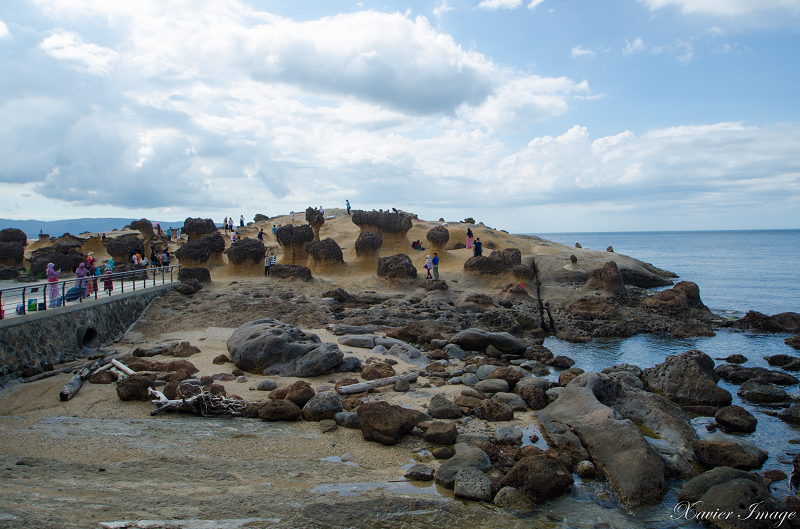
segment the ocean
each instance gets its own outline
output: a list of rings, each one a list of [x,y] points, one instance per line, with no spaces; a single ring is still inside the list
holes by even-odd
[[[697,283],[704,303],[716,313],[729,318],[739,318],[751,309],[770,315],[784,312],[800,312],[800,230],[757,230],[749,231],[567,233],[534,233],[547,240],[574,246],[576,242],[585,248],[604,250],[611,245],[616,253],[628,255],[679,275],[680,279]],[[545,345],[556,355],[566,355],[576,360],[576,366],[590,372],[619,363],[630,363],[645,368],[663,362],[665,357],[697,348],[723,364],[720,359],[735,353],[743,354],[749,361],[743,365],[770,368],[764,357],[781,353],[800,357],[800,352],[785,344],[788,334],[764,334],[720,328],[713,337],[678,339],[668,335],[641,335],[625,339],[602,339],[583,344],[574,344],[551,338],[545,339]],[[771,415],[774,411],[742,400],[737,394],[739,387],[720,380],[719,385],[733,394],[733,403],[748,409],[758,420],[757,432],[741,436],[769,452],[769,458],[761,470],[776,469],[791,474],[793,456],[798,453],[797,445],[789,441],[800,442],[800,428],[788,424]],[[675,487],[681,484],[672,483],[673,488],[660,507],[647,509],[626,518],[625,527],[702,527],[694,522],[672,519],[671,513],[677,502]],[[691,421],[701,439],[707,434],[706,426],[714,422],[711,417],[699,417]],[[590,505],[578,495],[572,494],[578,510],[586,509],[586,517],[596,516],[596,505]],[[785,480],[772,485],[773,494],[781,499],[788,494],[788,484]],[[783,389],[799,399],[798,386]]]

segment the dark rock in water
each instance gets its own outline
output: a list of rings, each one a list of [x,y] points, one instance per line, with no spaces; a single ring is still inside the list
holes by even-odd
[[[625,291],[623,278],[618,269],[616,262],[612,261],[607,261],[602,268],[597,269],[592,272],[589,279],[583,288],[590,290],[597,290],[614,297],[618,297],[624,295]]]
[[[184,222],[183,228],[181,229],[181,233],[186,235],[189,241],[197,240],[200,239],[206,235],[218,232],[218,230],[213,220],[211,219],[191,218],[187,218]]]
[[[179,278],[182,282],[191,279],[195,279],[201,282],[207,283],[211,283],[211,278],[210,273],[208,269],[203,267],[181,267],[179,275]]]
[[[543,453],[523,458],[508,472],[501,482],[503,486],[509,486],[519,489],[535,502],[543,502],[555,499],[564,494],[574,481],[571,473],[557,460]]]
[[[763,382],[779,385],[789,386],[798,384],[798,378],[778,370],[770,370],[760,367],[746,367],[738,365],[726,364],[715,367],[715,373],[728,382],[736,384],[741,384],[749,380],[758,379]]]
[[[770,366],[778,367],[782,367],[787,365],[796,360],[797,360],[797,357],[785,354],[777,354],[770,356],[765,356],[764,358]]]
[[[785,402],[790,400],[789,394],[774,384],[762,381],[762,379],[754,379],[744,382],[736,394],[747,401],[758,403],[768,403]]]
[[[388,279],[415,279],[417,276],[417,271],[408,255],[402,253],[391,256],[379,258],[376,274],[380,277],[385,277]]]
[[[724,407],[719,409],[714,416],[717,423],[721,425],[727,430],[737,432],[753,433],[756,430],[757,420],[749,411],[737,405]]]
[[[575,365],[575,361],[574,360],[561,354],[543,362],[547,365],[559,369],[568,369]]]
[[[284,265],[279,264],[271,266],[270,270],[270,276],[279,279],[297,279],[305,281],[308,281],[312,279],[311,271],[308,267],[300,265]]]
[[[392,405],[383,401],[362,404],[357,408],[357,412],[363,438],[368,441],[375,441],[387,445],[393,445],[404,435],[411,432],[420,418],[418,413],[396,405]]]
[[[782,313],[772,316],[768,316],[756,311],[749,311],[745,316],[736,321],[736,326],[746,329],[763,332],[775,332],[796,333],[800,332],[800,314],[791,312]]]
[[[693,503],[699,500],[711,487],[739,479],[744,479],[752,481],[756,486],[766,488],[766,485],[761,477],[754,473],[725,466],[720,466],[709,470],[689,480],[680,490],[678,496],[679,501]]]
[[[766,460],[767,456],[766,451],[762,454],[757,455],[749,453],[737,443],[726,441],[695,440],[692,444],[695,456],[702,465],[709,468],[724,466],[744,470],[760,468]]]
[[[252,265],[263,264],[266,252],[266,248],[261,240],[247,237],[242,239],[226,250],[228,257],[229,263],[236,265]]]
[[[688,281],[681,281],[674,286],[671,290],[682,292],[686,295],[687,302],[690,307],[699,309],[706,308],[702,302],[700,296],[699,287],[696,283]]]
[[[789,338],[788,337],[785,341],[786,344],[794,348],[795,349],[800,350],[800,334],[797,335]],[[800,366],[798,366],[796,370],[800,371]],[[795,364],[797,363],[793,363],[793,365]]]
[[[182,294],[186,295],[193,294],[203,289],[203,284],[199,280],[191,278],[183,282],[180,286],[176,287],[176,290]]]
[[[460,332],[451,339],[451,343],[453,343],[465,350],[469,350],[485,352],[486,348],[491,345],[501,351],[516,354],[522,354],[526,351],[527,347],[522,341],[506,332],[498,333],[489,332],[481,329],[472,328]]]
[[[723,360],[729,363],[734,364],[741,364],[746,363],[748,359],[744,355],[736,353],[738,354],[732,354],[725,358],[717,359],[719,360]]]
[[[134,375],[118,382],[117,387],[117,393],[121,401],[129,401],[134,400],[146,402],[152,399],[149,393],[149,388],[155,388],[155,383],[150,379],[146,377],[138,375]]]
[[[679,322],[672,325],[669,330],[670,333],[677,338],[700,337],[709,337],[716,336],[711,326],[705,323],[693,322]]]
[[[465,468],[472,467],[484,472],[489,470],[491,466],[491,462],[489,456],[479,448],[471,446],[460,450],[454,456],[443,463],[435,472],[434,476],[435,482],[446,488],[452,489],[455,484],[455,480],[458,472]]]
[[[646,389],[663,395],[675,402],[682,405],[698,405],[727,406],[731,404],[732,398],[730,393],[717,385],[718,378],[714,370],[714,361],[708,355],[697,350],[691,350],[677,355],[671,355],[666,358],[665,362],[652,368],[648,368],[643,371],[642,380]]]
[[[258,414],[262,419],[272,421],[290,421],[295,420],[303,414],[301,408],[291,401],[287,400],[270,400],[259,407]]]
[[[778,413],[778,417],[783,421],[789,423],[796,424],[800,424],[800,404],[793,404],[790,408],[785,409]]]
[[[407,480],[412,481],[432,481],[434,478],[434,472],[432,468],[426,465],[422,464],[415,464],[408,470],[404,476]]]
[[[622,276],[624,284],[647,289],[668,286],[674,284],[670,280],[652,272],[645,272],[628,268],[624,268],[619,271]]]
[[[492,483],[485,473],[475,468],[467,467],[459,471],[456,475],[453,488],[455,497],[468,500],[489,502],[492,498]]]
[[[255,373],[262,373],[265,369],[290,363],[320,345],[320,340],[316,335],[304,332],[298,327],[272,319],[263,319],[246,323],[233,332],[227,342],[227,346],[232,360],[237,367],[245,371]]]

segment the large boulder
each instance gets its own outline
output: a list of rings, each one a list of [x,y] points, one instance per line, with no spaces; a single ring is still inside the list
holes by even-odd
[[[608,375],[589,372],[579,376],[561,390],[558,398],[538,413],[542,432],[549,444],[567,453],[576,461],[589,459],[605,474],[623,506],[634,507],[657,503],[666,491],[664,467],[673,475],[690,476],[694,474],[691,464],[693,457],[691,442],[698,437],[681,408],[664,398],[630,386]],[[637,424],[654,431],[661,439],[657,450],[643,436]]]
[[[246,323],[232,333],[227,342],[227,346],[231,359],[238,368],[253,373],[262,373],[268,369],[288,364],[319,346],[321,342],[317,335],[305,332],[293,325],[284,323],[274,319],[261,319]]]
[[[191,279],[195,279],[203,283],[211,283],[211,277],[208,269],[203,267],[185,267],[181,266],[179,274],[179,280],[183,282],[187,281]]]
[[[607,261],[602,268],[597,269],[592,272],[589,279],[584,286],[584,290],[597,291],[613,297],[618,297],[624,295],[625,291],[623,278],[619,271],[616,262],[612,261]]]
[[[446,245],[450,238],[448,229],[443,226],[435,226],[427,232],[426,237],[430,244],[430,254],[437,253],[440,259],[447,259]]]
[[[104,244],[107,252],[118,265],[131,262],[131,256],[135,254],[145,255],[145,249],[142,240],[136,234],[128,234],[117,237],[107,238]]]
[[[357,409],[358,418],[363,438],[368,441],[375,441],[387,445],[395,445],[403,435],[411,432],[418,422],[420,417],[418,413],[397,405],[392,405],[384,401],[380,401],[361,404]]]
[[[308,259],[308,254],[306,251],[306,244],[314,240],[314,231],[310,225],[297,225],[287,224],[277,228],[276,234],[278,242],[282,249],[282,257],[280,263],[285,264],[305,265]]]
[[[317,209],[310,207],[306,209],[305,214],[306,220],[309,226],[311,226],[313,233],[313,241],[320,241],[319,232],[321,227],[325,221],[324,215]]]
[[[715,374],[726,381],[735,384],[742,384],[748,381],[756,379],[762,383],[769,383],[779,385],[789,386],[798,384],[798,378],[779,370],[771,370],[761,367],[747,367],[735,364],[723,364],[718,366],[714,370]]]
[[[317,239],[306,244],[306,251],[309,256],[310,269],[314,272],[332,271],[344,265],[343,254],[341,249],[334,239],[330,238],[322,240]]]
[[[18,243],[23,246],[27,246],[27,236],[24,231],[16,228],[7,228],[0,231],[0,242],[9,243]]]
[[[360,227],[362,232],[369,231],[377,233],[381,235],[384,245],[394,251],[403,251],[410,246],[407,236],[408,231],[412,228],[412,216],[405,213],[397,213],[386,211],[373,211],[369,212],[361,210],[353,210],[351,218],[353,223]]]
[[[521,265],[521,251],[515,248],[508,248],[501,251],[493,250],[489,256],[475,256],[468,259],[464,264],[464,271],[470,273],[494,275],[513,272],[514,268]]]
[[[190,218],[186,218],[183,226],[181,230],[187,237],[189,241],[198,240],[204,237],[205,235],[218,232],[216,225],[212,219]]]
[[[471,328],[460,332],[451,339],[451,343],[455,344],[466,350],[478,351],[485,353],[487,348],[491,345],[501,352],[516,354],[522,354],[526,351],[527,347],[521,340],[506,332],[491,332],[475,328]]]
[[[714,360],[704,353],[698,350],[691,350],[680,354],[668,356],[663,363],[643,371],[642,379],[645,389],[660,394],[681,405],[729,406],[732,402],[732,397],[730,393],[717,385],[718,377],[714,371]]]
[[[380,233],[369,231],[362,231],[359,235],[355,242],[356,257],[358,261],[373,261],[379,258],[379,251],[383,244],[383,238]]]
[[[270,277],[281,279],[295,279],[304,281],[308,281],[312,279],[312,275],[311,271],[308,267],[299,265],[287,265],[280,264],[274,265],[270,268]]]
[[[22,266],[25,252],[25,247],[21,244],[17,242],[0,242],[0,265],[3,265],[16,268]]]
[[[772,316],[765,315],[756,311],[749,311],[745,316],[735,322],[737,326],[746,329],[763,332],[775,332],[797,334],[800,330],[800,314],[791,312],[782,313]]]
[[[417,270],[414,266],[409,256],[403,253],[385,257],[379,258],[376,274],[380,277],[384,277],[388,279],[416,279],[417,275]]]
[[[200,238],[190,240],[178,249],[175,253],[176,258],[179,260],[182,266],[195,267],[211,264],[223,264],[222,255],[225,250],[225,240],[219,232],[215,231]]]
[[[519,489],[535,502],[543,502],[555,499],[565,493],[574,482],[571,472],[558,460],[543,452],[521,459],[512,468],[503,478],[501,482],[501,486],[509,486]]]
[[[52,248],[41,249],[47,251],[40,253],[36,252],[36,255],[31,257],[31,273],[35,276],[44,274],[47,268],[47,264],[53,262],[55,270],[63,270],[58,279],[63,279],[65,275],[70,273],[76,268],[75,261],[81,262],[82,256],[73,249],[71,254],[67,254],[51,251],[54,249]]]
[[[434,476],[435,482],[446,488],[454,488],[456,477],[461,470],[465,468],[475,468],[480,471],[485,472],[489,470],[491,466],[491,461],[488,455],[482,449],[472,446],[459,449],[455,455],[443,463],[435,472]]]

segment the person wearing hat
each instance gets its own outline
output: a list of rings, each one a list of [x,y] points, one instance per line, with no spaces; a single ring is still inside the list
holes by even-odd
[[[426,270],[427,271],[427,275],[426,279],[431,279],[432,277],[431,273],[432,265],[432,261],[430,255],[426,255],[426,260],[424,265],[423,266]]]

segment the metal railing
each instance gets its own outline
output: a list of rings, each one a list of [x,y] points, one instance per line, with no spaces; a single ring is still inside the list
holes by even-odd
[[[23,286],[0,289],[0,319],[16,316],[23,316],[33,312],[55,309],[74,302],[80,303],[91,298],[97,299],[136,290],[178,281],[180,265],[146,268],[109,274],[96,275],[50,282],[39,282]]]

